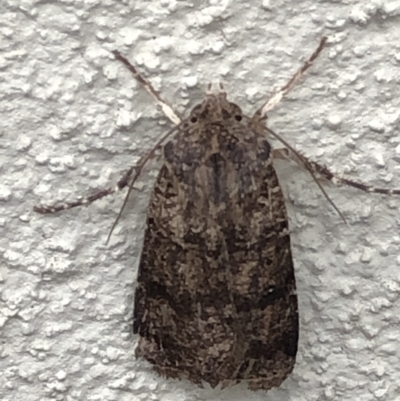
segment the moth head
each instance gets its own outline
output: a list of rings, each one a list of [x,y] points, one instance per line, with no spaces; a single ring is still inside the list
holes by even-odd
[[[205,124],[222,122],[225,124],[229,122],[238,122],[242,121],[244,116],[240,107],[234,103],[227,101],[227,94],[224,90],[223,86],[220,82],[217,91],[210,83],[208,86],[205,99],[202,103],[195,106],[191,111],[188,120],[189,124]]]

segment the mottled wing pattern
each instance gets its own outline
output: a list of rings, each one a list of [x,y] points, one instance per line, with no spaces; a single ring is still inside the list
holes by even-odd
[[[198,384],[206,381],[213,387],[220,383],[247,381],[252,389],[267,389],[279,385],[293,369],[297,349],[298,333],[297,301],[286,212],[283,197],[272,162],[270,145],[258,131],[251,128],[247,117],[241,123],[234,119],[240,109],[233,111],[227,105],[216,118],[210,118],[204,103],[201,108],[191,111],[197,117],[164,147],[165,162],[160,172],[151,198],[135,297],[134,332],[140,335],[137,354],[151,362],[157,372],[168,377],[188,379]]]

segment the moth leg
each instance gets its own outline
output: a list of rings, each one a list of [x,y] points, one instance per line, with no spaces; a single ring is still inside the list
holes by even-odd
[[[288,82],[278,91],[262,106],[257,110],[254,116],[258,115],[257,116],[259,120],[265,119],[268,111],[274,108],[281,100],[296,84],[299,80],[304,74],[312,65],[315,60],[319,55],[325,46],[327,41],[327,37],[322,37],[318,46],[316,49],[308,59],[296,72]]]
[[[136,167],[132,167],[127,171],[126,171],[114,187],[112,187],[101,189],[89,196],[79,200],[58,204],[51,206],[41,206],[43,205],[34,206],[33,211],[43,214],[47,214],[54,213],[66,210],[85,205],[88,205],[99,199],[101,199],[107,196],[120,191],[129,185],[130,179]]]
[[[143,163],[138,166],[133,166],[121,177],[116,186],[98,190],[97,192],[83,199],[51,206],[34,206],[33,211],[43,214],[55,213],[84,205],[88,205],[99,199],[120,191],[128,186],[132,186],[135,180],[130,182],[133,172],[137,169],[141,170],[144,163]],[[112,52],[116,59],[120,61],[131,71],[135,78],[156,101],[160,106],[166,117],[170,119],[175,125],[179,125],[181,123],[181,119],[171,106],[165,102],[154,88],[137,70],[128,60],[117,51]],[[154,151],[158,148],[162,141],[159,141],[156,146],[145,159],[146,162],[154,153]],[[173,132],[169,131],[162,139],[163,140]]]
[[[112,52],[116,59],[124,64],[133,75],[134,77],[144,88],[155,100],[160,106],[163,112],[168,119],[172,122],[177,125],[183,120],[173,109],[168,103],[163,100],[158,92],[154,88],[149,81],[148,81],[138,72],[137,68],[133,65],[123,56],[117,51]]]
[[[378,193],[386,195],[400,195],[400,189],[377,188],[371,185],[348,179],[334,173],[326,166],[317,162],[310,160],[296,150],[296,154],[285,148],[280,149],[274,149],[273,156],[276,159],[281,159],[292,160],[302,167],[307,170],[311,169],[317,176],[331,182],[336,186],[346,185],[369,193]]]

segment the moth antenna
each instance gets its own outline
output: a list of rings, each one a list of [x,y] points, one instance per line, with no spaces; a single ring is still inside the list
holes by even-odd
[[[141,173],[143,168],[146,164],[154,155],[157,150],[162,144],[175,130],[179,129],[182,124],[181,122],[180,124],[174,127],[163,136],[162,137],[151,150],[150,152],[140,158],[139,162],[136,168],[136,171],[130,182],[128,190],[118,214],[118,215],[111,228],[106,241],[106,245],[107,245],[115,228],[119,221],[126,206],[134,185]]]
[[[128,60],[117,51],[113,51],[112,53],[117,60],[123,63],[134,76],[135,78],[156,101],[161,107],[163,112],[168,119],[176,125],[162,137],[148,154],[143,156],[139,161],[137,169],[135,174],[131,180],[128,190],[121,208],[116,219],[113,224],[107,238],[106,243],[107,245],[114,230],[120,219],[128,201],[130,195],[133,189],[133,186],[137,179],[140,175],[143,168],[145,166],[149,159],[153,157],[156,151],[165,140],[177,129],[179,129],[183,119],[176,113],[168,103],[163,100],[159,94],[153,87],[138,71],[135,66],[131,64]]]
[[[338,175],[329,170],[327,166],[317,163],[316,161],[310,160],[303,155],[301,159],[289,152],[289,150],[285,148],[286,149],[273,149],[273,157],[279,159],[295,160],[298,163],[304,164],[304,159],[306,159],[314,172],[315,172],[319,175],[324,179],[331,182],[336,186],[341,185],[346,185],[350,187],[355,188],[362,191],[370,193],[377,193],[385,195],[400,195],[400,189],[388,188],[382,188],[376,187],[352,180]]]
[[[344,216],[332,200],[327,193],[325,189],[319,181],[314,172],[309,162],[294,148],[285,140],[279,135],[269,128],[264,126],[258,125],[259,126],[270,134],[277,139],[297,156],[301,161],[304,165],[323,194],[324,196],[338,214],[346,225],[347,221]]]

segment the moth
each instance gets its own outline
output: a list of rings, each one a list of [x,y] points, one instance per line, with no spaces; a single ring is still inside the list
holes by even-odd
[[[204,100],[192,109],[188,117],[182,121],[151,86],[123,56],[114,51],[115,57],[126,65],[177,125],[162,138],[153,149],[123,176],[116,187],[102,190],[83,200],[49,207],[35,206],[37,212],[50,213],[89,203],[129,186],[128,195],[147,161],[161,146],[163,162],[151,196],[135,295],[133,330],[139,337],[136,355],[150,362],[157,373],[170,378],[185,378],[199,385],[206,382],[213,387],[244,381],[254,390],[280,386],[292,371],[295,363],[299,336],[297,295],[285,202],[273,164],[274,158],[289,154],[272,148],[267,134],[275,135],[293,152],[292,157],[310,171],[316,180],[315,173],[332,181],[336,178],[325,166],[311,162],[264,125],[266,114],[291,88],[310,66],[326,44],[326,38],[322,38],[318,48],[287,84],[268,102],[248,118],[237,105],[229,101],[222,86],[217,90],[210,85]],[[400,191],[377,189],[345,179],[335,180],[368,191],[400,194]]]

